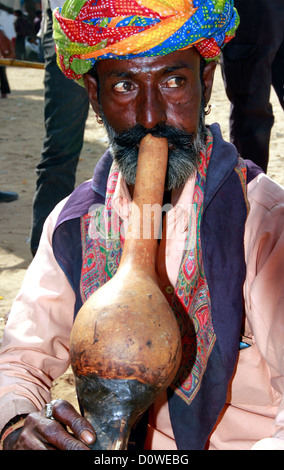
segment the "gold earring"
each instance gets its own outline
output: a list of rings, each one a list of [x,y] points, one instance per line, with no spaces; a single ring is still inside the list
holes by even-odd
[[[206,116],[210,114],[211,110],[211,105],[208,105],[207,109],[205,109],[205,114]]]
[[[97,123],[101,125],[102,123],[103,125],[103,120],[101,116],[97,115],[96,116]]]

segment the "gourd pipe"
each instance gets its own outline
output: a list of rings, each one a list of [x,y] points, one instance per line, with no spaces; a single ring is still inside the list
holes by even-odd
[[[155,400],[157,396],[171,384],[178,370],[181,357],[181,343],[180,334],[176,319],[167,301],[158,286],[155,271],[155,259],[157,247],[157,234],[154,229],[160,224],[168,156],[168,141],[148,135],[140,143],[137,171],[130,220],[119,266],[115,275],[104,285],[91,295],[78,312],[71,334],[70,351],[71,364],[75,377],[78,398],[82,412],[91,423],[96,431],[97,440],[90,448],[104,450],[127,450],[130,431],[137,420]],[[145,222],[143,225],[143,211],[146,206],[160,207],[159,213],[151,214],[151,220],[146,224],[150,226],[150,233],[145,234]]]

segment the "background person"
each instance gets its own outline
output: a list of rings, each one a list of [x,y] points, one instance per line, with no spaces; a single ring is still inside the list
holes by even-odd
[[[4,30],[3,29],[1,25],[0,27],[0,57],[7,58],[13,58],[14,56],[14,50],[12,42],[9,39],[5,34]],[[10,202],[14,201],[18,199],[18,195],[16,192],[10,191],[0,191],[0,203],[3,202]],[[2,79],[1,81],[1,87],[2,85]]]
[[[222,56],[222,69],[226,93],[231,103],[230,118],[230,140],[237,148],[241,155],[251,159],[266,172],[269,160],[269,149],[271,129],[274,122],[273,110],[270,101],[271,86],[273,87],[278,97],[280,105],[284,108],[284,2],[280,0],[235,0],[235,4],[240,16],[240,24],[236,36],[224,50]]]
[[[36,169],[37,178],[32,210],[32,222],[30,238],[30,244],[32,255],[36,253],[45,220],[57,203],[72,192],[75,185],[76,171],[83,142],[85,126],[89,108],[89,102],[85,89],[74,82],[67,79],[59,68],[56,62],[55,44],[53,39],[52,10],[56,7],[63,5],[64,0],[43,0],[43,12],[41,40],[45,64],[44,91],[44,117],[45,133],[41,157]]]

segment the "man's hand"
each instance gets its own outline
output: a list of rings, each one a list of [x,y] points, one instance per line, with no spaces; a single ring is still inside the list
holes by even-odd
[[[56,400],[53,405],[52,411],[53,419],[46,418],[44,408],[42,411],[33,413],[27,416],[24,427],[13,432],[4,440],[4,450],[89,450],[88,445],[92,444],[95,440],[95,433],[90,423],[77,412],[69,402],[62,400]]]
[[[15,55],[12,41],[10,41],[2,30],[0,30],[0,58],[14,58]]]

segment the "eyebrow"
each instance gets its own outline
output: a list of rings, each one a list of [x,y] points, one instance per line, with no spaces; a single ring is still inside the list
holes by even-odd
[[[163,73],[168,74],[174,72],[178,70],[184,69],[193,70],[193,67],[187,63],[183,62],[180,63],[173,66],[167,67],[163,70]]]
[[[114,69],[107,74],[106,73],[106,77],[111,77],[126,78],[130,76],[130,75],[134,75],[134,73],[132,73],[129,71],[125,72]]]

